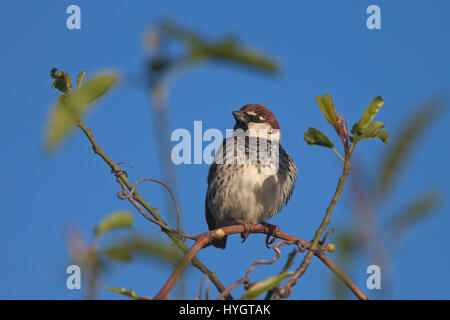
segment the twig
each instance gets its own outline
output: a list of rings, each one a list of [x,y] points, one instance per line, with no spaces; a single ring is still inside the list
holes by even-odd
[[[312,245],[299,267],[285,285],[279,288],[273,298],[274,299],[286,298],[290,295],[292,291],[292,287],[296,284],[297,280],[305,273],[310,263],[312,255],[314,254],[317,249],[319,245],[320,238],[325,229],[329,222],[331,215],[339,197],[342,192],[344,183],[349,173],[350,169],[350,160],[355,144],[352,144],[350,148],[346,148],[345,139],[342,137],[345,150],[345,161],[343,167],[343,171],[338,181],[337,187],[335,192],[329,205],[327,209],[324,217],[319,227],[316,231],[315,236],[313,240]]]
[[[134,185],[132,190],[130,192],[131,195],[134,191],[134,189],[137,185],[138,184],[143,181],[151,181],[159,184],[166,188],[166,189],[169,193],[174,205],[176,210],[177,220],[177,231],[181,231],[180,220],[180,215],[179,208],[177,203],[173,192],[169,186],[160,181],[156,179],[150,178],[145,178],[138,180]]]
[[[369,300],[369,298],[363,293],[361,291],[350,279],[347,275],[336,266],[323,252],[319,252],[314,254],[316,255],[316,256],[331,269],[338,278],[342,280],[353,293],[361,300]]]
[[[244,278],[237,281],[230,286],[223,292],[221,293],[217,299],[217,300],[221,300],[222,299],[228,294],[235,288],[239,285],[246,282],[248,280]]]
[[[157,294],[154,299],[163,299],[167,296],[169,292],[177,282],[185,268],[194,257],[199,250],[208,243],[208,239],[205,237],[197,240],[196,242],[186,255],[181,263],[174,271],[171,276],[161,290]]]
[[[237,225],[225,227],[214,230],[198,235],[196,243],[191,248],[179,266],[174,271],[161,290],[157,294],[154,299],[163,299],[166,297],[173,287],[189,262],[198,252],[215,238],[221,238],[224,236],[234,234],[240,234],[244,232],[253,233],[270,234],[271,232],[270,228],[261,224],[248,224],[244,227],[243,225]],[[301,248],[311,248],[312,243],[301,239],[283,232],[279,232],[278,238],[286,241],[292,244],[296,244]],[[326,246],[319,246],[316,250],[326,250]]]
[[[123,190],[118,193],[118,197],[123,200],[130,200],[130,199],[135,191],[136,186],[140,183],[144,181],[150,181],[155,182],[165,187],[169,192],[175,206],[177,214],[177,230],[174,230],[165,224],[163,224],[156,220],[143,213],[138,209],[144,216],[152,222],[158,225],[166,230],[177,234],[181,237],[186,238],[193,239],[193,236],[181,232],[180,227],[180,218],[179,209],[173,193],[169,187],[165,184],[156,179],[150,178],[143,178],[134,183],[132,189],[128,192],[126,187],[120,179],[118,179],[119,184],[121,184]]]
[[[285,264],[279,274],[279,275],[283,274],[293,265],[293,261],[296,255],[299,251],[300,250],[294,249],[290,254],[289,252],[288,258]],[[279,286],[276,286],[267,292],[266,297],[265,296],[264,300],[270,300],[274,293],[278,290]]]
[[[247,291],[252,285],[250,282],[250,274],[257,265],[263,264],[270,265],[274,263],[280,258],[281,254],[279,247],[280,247],[287,244],[294,244],[293,242],[285,241],[276,244],[272,249],[276,252],[276,256],[270,261],[264,260],[260,260],[253,263],[247,271],[245,277],[239,280],[234,283],[223,292],[230,292],[240,284],[244,284],[244,287]],[[222,299],[224,294],[222,293],[217,299],[217,300],[221,300]]]
[[[123,200],[126,199],[135,206],[136,209],[147,219],[153,223],[161,227],[162,230],[176,234],[181,238],[184,238],[194,240],[196,239],[196,236],[193,236],[180,231],[175,230],[171,228],[164,223],[162,223],[159,221],[153,218],[144,211],[138,203],[133,197],[127,197],[132,194],[131,192],[128,194],[126,187],[120,179],[117,179],[119,184],[122,186],[123,190],[119,192],[118,197]]]

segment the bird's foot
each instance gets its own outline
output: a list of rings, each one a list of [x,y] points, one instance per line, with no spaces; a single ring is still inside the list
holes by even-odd
[[[236,224],[242,225],[244,228],[244,232],[241,233],[242,242],[241,243],[245,242],[250,232],[250,223],[248,221],[244,220],[235,220]]]
[[[266,222],[262,222],[261,224],[268,228],[268,231],[266,239],[266,247],[270,249],[269,245],[273,244],[274,242],[279,236],[281,232],[278,226],[277,225],[273,225]],[[272,236],[272,239],[269,238]]]

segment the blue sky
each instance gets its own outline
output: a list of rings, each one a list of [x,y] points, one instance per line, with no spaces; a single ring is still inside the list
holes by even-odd
[[[283,71],[274,77],[225,64],[207,64],[193,69],[177,82],[170,95],[169,125],[171,130],[179,128],[193,129],[194,120],[202,120],[204,128],[226,129],[233,125],[232,111],[247,103],[262,103],[273,110],[281,125],[283,145],[293,157],[299,169],[297,185],[289,205],[272,221],[284,231],[308,239],[312,238],[333,193],[340,170],[339,158],[327,150],[306,146],[302,136],[309,126],[316,126],[331,136],[332,132],[315,104],[314,96],[330,92],[337,107],[351,123],[356,122],[367,105],[376,95],[382,95],[386,103],[377,118],[386,124],[393,140],[402,122],[421,102],[438,93],[448,97],[450,86],[449,1],[405,1],[287,1],[282,4],[265,1],[229,1],[224,3],[201,1],[194,5],[179,1],[164,4],[141,1],[12,1],[3,4],[0,14],[2,49],[0,88],[2,103],[2,154],[0,158],[3,180],[0,189],[3,204],[0,216],[0,246],[3,257],[0,265],[1,299],[79,299],[82,293],[68,290],[65,285],[65,270],[70,260],[65,234],[70,227],[77,226],[90,238],[94,226],[102,217],[117,209],[132,209],[127,202],[116,199],[118,187],[105,165],[93,154],[85,137],[75,131],[57,153],[48,156],[43,149],[43,134],[47,118],[58,94],[51,89],[50,68],[57,67],[74,75],[83,70],[89,75],[103,69],[113,68],[125,75],[143,75],[145,53],[142,47],[142,33],[160,17],[167,17],[184,26],[198,30],[212,38],[233,33],[247,46],[257,48],[277,59]],[[391,259],[393,274],[390,297],[401,299],[450,299],[449,283],[450,257],[447,243],[449,239],[448,166],[450,155],[448,137],[449,113],[445,112],[433,125],[430,131],[414,148],[411,159],[403,169],[392,201],[380,210],[387,215],[424,190],[436,187],[444,197],[444,202],[434,216],[410,230]],[[105,150],[114,160],[131,163],[130,178],[161,177],[147,92],[136,84],[124,81],[116,90],[112,91],[85,120]],[[272,252],[264,248],[262,236],[252,236],[241,246],[239,236],[233,236],[224,252],[207,248],[198,255],[228,285],[241,277],[253,261],[272,258]],[[194,234],[206,231],[203,208],[208,165],[178,165],[179,202],[186,232]],[[102,281],[105,286],[134,288],[138,293],[152,296],[162,285],[170,273],[157,262],[142,261],[131,265],[115,265]],[[331,272],[315,259],[294,290],[293,299],[329,299]],[[386,146],[377,141],[368,141],[356,149],[357,156],[366,163],[369,172],[375,171]],[[164,191],[156,185],[142,185],[141,194],[164,214]],[[351,218],[344,194],[330,221],[337,230],[348,225]],[[360,258],[351,277],[372,298],[380,295],[365,288],[366,267],[377,262]],[[66,29],[66,7],[74,2],[81,7],[82,30]],[[365,10],[372,3],[381,7],[382,30],[367,30]],[[201,273],[191,268],[185,289],[188,299],[196,293]],[[136,213],[136,227],[143,232],[159,236],[158,229]],[[262,267],[254,272],[253,279],[258,281],[278,271]],[[118,298],[116,294],[100,291],[100,298]]]

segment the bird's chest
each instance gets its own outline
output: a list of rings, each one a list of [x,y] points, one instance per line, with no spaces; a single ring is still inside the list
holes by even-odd
[[[228,220],[231,224],[235,220],[245,220],[251,223],[259,223],[271,217],[275,212],[275,204],[277,196],[280,191],[277,175],[270,175],[264,174],[264,166],[257,164],[247,164],[245,165],[233,165],[223,169],[223,173],[224,183],[216,189],[218,192],[215,205],[218,210],[216,211],[217,217],[222,223],[227,224]]]

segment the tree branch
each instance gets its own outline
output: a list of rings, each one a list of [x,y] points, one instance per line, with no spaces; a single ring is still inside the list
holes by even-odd
[[[312,255],[315,254],[320,243],[320,238],[329,222],[331,215],[339,197],[341,195],[345,181],[350,171],[350,159],[356,143],[354,142],[349,149],[345,143],[345,139],[342,138],[345,151],[345,159],[341,176],[339,178],[336,190],[327,209],[324,217],[319,227],[316,231],[312,244],[299,267],[285,285],[279,288],[273,298],[274,299],[286,298],[292,293],[292,287],[296,284],[298,279],[305,273],[310,263]],[[344,135],[340,134],[341,137]]]
[[[90,142],[92,146],[93,151],[104,160],[104,161],[111,169],[115,173],[117,180],[124,184],[128,190],[132,190],[134,185],[128,180],[126,172],[120,169],[118,165],[110,159],[97,142],[94,137],[91,129],[87,128],[82,120],[78,120],[77,125],[84,133]],[[191,259],[191,264],[207,276],[214,284],[219,292],[222,292],[226,289],[217,277],[215,273],[209,270],[201,261],[195,257]],[[130,200],[133,198],[144,207],[157,222],[158,225],[162,225],[169,228],[159,214],[157,209],[150,206],[136,190],[133,191],[133,196],[128,199],[134,206],[134,203]],[[188,249],[180,237],[176,233],[169,231],[163,227],[162,230],[186,255],[188,253]],[[138,211],[147,218],[149,218],[141,210]],[[231,295],[227,295],[226,299],[232,299]]]
[[[207,246],[215,238],[221,238],[226,235],[237,234],[246,231],[250,234],[255,233],[270,235],[271,232],[270,228],[261,224],[248,224],[246,227],[239,225],[230,226],[217,229],[195,236],[194,237],[198,239],[191,248],[179,266],[174,271],[155,297],[154,299],[165,299],[178,280],[179,278],[191,259],[203,248]],[[323,254],[323,251],[328,251],[329,246],[325,245],[319,244],[314,251],[309,251],[314,253],[317,252],[319,258],[338,275],[345,275],[339,278],[359,297],[357,298],[365,297],[352,281],[335,265]],[[292,243],[297,245],[302,252],[306,249],[311,250],[313,243],[299,238],[283,232],[279,232],[278,238]],[[238,281],[225,291],[221,294],[228,293],[238,285],[245,282],[248,277],[248,271],[246,277]]]
[[[321,261],[327,265],[329,269],[331,269],[338,278],[342,280],[353,293],[361,300],[369,300],[369,299],[350,279],[345,273],[341,270],[322,252],[316,252],[315,254]]]

